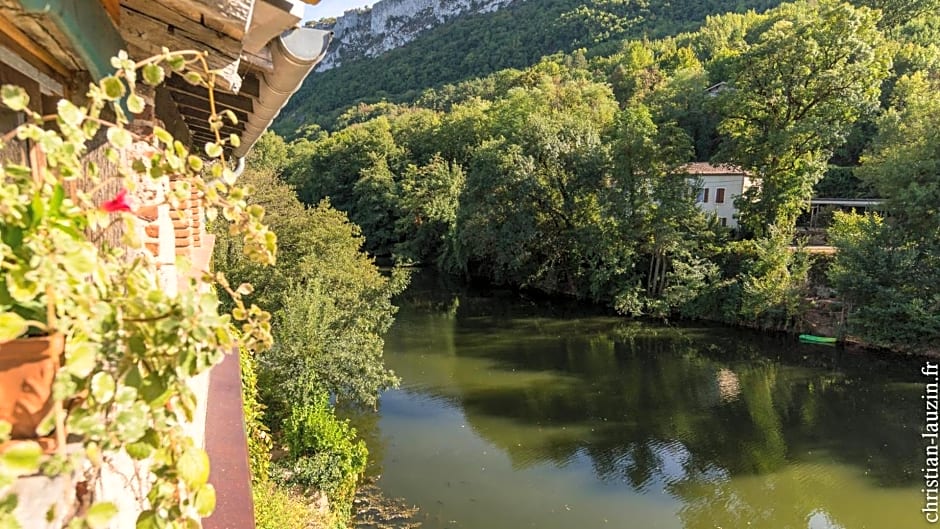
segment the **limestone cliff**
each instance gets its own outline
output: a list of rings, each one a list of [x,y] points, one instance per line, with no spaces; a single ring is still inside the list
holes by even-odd
[[[323,71],[360,58],[373,57],[408,43],[421,33],[462,15],[492,12],[518,0],[380,0],[370,7],[346,11],[341,17],[311,22],[314,27],[334,30],[334,39],[327,56],[318,67],[318,71]]]

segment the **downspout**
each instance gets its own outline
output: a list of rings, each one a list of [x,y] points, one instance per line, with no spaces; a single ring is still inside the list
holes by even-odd
[[[99,2],[86,0],[19,0],[25,13],[40,15],[48,18],[67,37],[72,48],[81,58],[94,80],[99,80],[114,71],[109,60],[125,47],[125,43],[112,22],[111,18]]]
[[[333,35],[331,31],[300,27],[286,31],[271,41],[268,45],[273,60],[273,73],[266,73],[260,78],[259,96],[254,102],[254,111],[249,117],[246,123],[240,146],[233,150],[233,155],[240,158],[246,155],[250,148],[270,125],[290,98],[300,87],[303,81],[310,72],[324,57]]]
[[[239,178],[243,173],[246,167],[245,157],[238,157],[237,159],[236,166],[233,171],[233,175],[235,179]]]

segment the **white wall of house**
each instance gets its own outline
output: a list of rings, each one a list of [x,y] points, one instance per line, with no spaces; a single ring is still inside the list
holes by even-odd
[[[700,180],[700,188],[697,198],[697,204],[703,211],[715,215],[722,223],[731,228],[738,227],[737,212],[734,203],[735,199],[752,185],[751,179],[742,174],[727,173],[729,174],[699,174],[693,175]]]

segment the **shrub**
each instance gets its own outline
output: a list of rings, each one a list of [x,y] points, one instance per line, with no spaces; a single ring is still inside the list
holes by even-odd
[[[911,350],[936,344],[940,334],[940,296],[937,252],[927,245],[906,240],[906,234],[900,233],[875,214],[862,215],[838,213],[828,235],[838,250],[828,274],[833,286],[850,306],[848,322],[850,332],[870,343],[885,347]]]
[[[317,489],[326,493],[330,499],[332,511],[339,512],[349,509],[359,475],[364,471],[368,453],[364,442],[356,439],[356,430],[350,427],[347,421],[337,419],[326,393],[320,392],[316,397],[313,404],[294,407],[284,425],[284,437],[292,457],[290,482],[308,490]]]

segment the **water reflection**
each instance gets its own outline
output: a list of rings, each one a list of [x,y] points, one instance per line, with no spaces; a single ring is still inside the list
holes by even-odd
[[[429,515],[425,527],[603,527],[605,518],[620,527],[742,528],[747,527],[832,529],[913,527],[918,521],[920,393],[917,365],[886,361],[732,330],[704,326],[672,328],[630,322],[582,307],[543,303],[497,292],[478,293],[422,273],[403,299],[397,322],[387,340],[387,362],[403,379],[403,388],[386,396],[380,421],[366,426],[382,488],[417,503]]]

